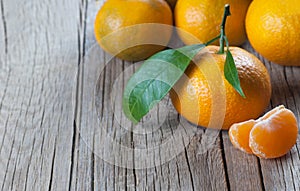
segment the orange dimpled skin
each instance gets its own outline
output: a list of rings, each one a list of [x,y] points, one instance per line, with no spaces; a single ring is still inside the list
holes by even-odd
[[[225,32],[230,44],[235,46],[240,45],[247,39],[245,29],[245,18],[247,11],[248,7],[252,0],[186,0],[178,0],[175,8],[174,15],[176,27],[179,28],[178,32],[180,37],[185,44],[204,43],[215,37],[219,34],[223,11],[225,4],[230,4],[230,8],[231,16],[229,16],[226,22]]]
[[[131,61],[139,61],[147,58],[159,51],[163,50],[170,40],[172,33],[172,25],[173,21],[172,16],[172,12],[167,2],[163,0],[107,0],[98,12],[95,19],[94,28],[95,37],[99,45],[107,52],[124,60]]]
[[[299,34],[300,26],[300,0],[256,0],[251,3],[247,12],[245,23],[248,39],[251,44],[256,51],[269,60],[273,62],[281,65],[292,66],[300,66],[300,32]]]
[[[170,92],[170,97],[175,108],[181,115],[189,121],[197,125],[209,128],[217,128],[228,129],[232,124],[259,117],[267,107],[269,103],[271,95],[271,86],[269,73],[263,63],[250,53],[238,47],[231,47],[229,48],[234,58],[242,88],[247,98],[240,96],[237,92],[224,77],[224,65],[226,58],[226,54],[218,54],[219,47],[215,46],[207,46],[207,48],[198,54],[196,63],[191,63],[186,70],[185,73],[178,81]],[[222,116],[218,118],[216,116],[223,112],[224,108],[225,117],[221,125],[216,123]],[[214,112],[214,107],[218,107],[217,112]],[[216,126],[214,127],[210,126],[213,122]],[[223,104],[223,98],[225,99]]]
[[[264,115],[264,116],[256,120],[250,120],[246,122],[239,123],[232,125],[229,131],[230,140],[234,146],[248,153],[252,153],[259,157],[264,158],[275,158],[280,157],[286,154],[293,146],[296,143],[298,132],[297,120],[294,114],[283,106],[278,106]]]

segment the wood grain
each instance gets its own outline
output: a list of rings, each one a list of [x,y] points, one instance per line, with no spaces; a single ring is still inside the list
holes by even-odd
[[[297,118],[299,127],[300,121],[300,117],[299,113],[300,105],[299,103],[300,99],[300,78],[299,80],[300,72],[300,67],[291,67],[281,66],[270,62],[257,53],[249,45],[245,48],[252,52],[265,63],[271,76],[272,90],[272,96],[270,105],[269,109],[277,106],[281,104],[285,105],[288,108],[293,111]],[[267,160],[261,159],[260,161],[262,177],[264,184],[265,190],[300,190],[300,184],[299,180],[300,170],[299,143],[299,137],[296,144],[287,155],[277,159]]]
[[[85,0],[79,1],[61,0],[40,1],[36,0],[23,2],[13,0],[0,0],[0,190],[122,190],[300,190],[300,167],[299,138],[296,146],[285,156],[278,159],[264,160],[242,153],[231,145],[226,131],[216,132],[191,125],[178,115],[167,96],[137,127],[130,123],[122,112],[121,104],[122,92],[127,81],[141,63],[124,62],[107,54],[96,44],[93,32],[93,24],[96,13],[105,1]],[[300,97],[300,67],[283,67],[269,62],[254,51],[248,42],[242,46],[254,54],[266,64],[272,79],[273,92],[269,109],[282,103],[294,112],[300,124]],[[176,42],[171,46],[179,46]]]
[[[0,19],[1,39],[0,53],[1,57],[0,90],[0,184],[1,190],[68,190],[69,186],[71,169],[73,125],[75,109],[75,100],[77,84],[78,52],[78,28],[77,24],[80,10],[79,2],[65,0],[61,1],[41,1],[37,0],[29,1],[1,0],[1,15]]]

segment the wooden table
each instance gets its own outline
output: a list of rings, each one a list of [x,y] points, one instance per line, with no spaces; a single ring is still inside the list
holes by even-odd
[[[167,98],[155,110],[166,112],[163,120],[153,112],[150,121],[159,122],[157,126],[143,121],[139,127],[133,128],[126,121],[121,112],[120,100],[122,95],[122,85],[138,65],[116,59],[112,59],[96,45],[93,33],[93,22],[96,13],[103,1],[85,0],[33,0],[29,1],[1,0],[0,5],[0,187],[2,191],[16,190],[144,190],[300,190],[300,162],[299,141],[286,156],[272,160],[263,160],[236,150],[231,144],[226,131],[221,131],[210,144],[207,153],[203,146],[203,140],[209,138],[213,133],[186,123],[182,129],[180,125],[184,120],[180,119]],[[282,103],[294,112],[299,120],[300,98],[300,67],[282,67],[269,62],[254,52],[248,43],[243,46],[258,56],[266,65],[272,77],[273,93],[269,109]],[[120,127],[120,122],[125,120],[125,125]],[[129,73],[123,73],[126,68]]]

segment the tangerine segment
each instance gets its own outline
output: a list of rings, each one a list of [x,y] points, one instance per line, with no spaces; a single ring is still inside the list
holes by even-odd
[[[298,133],[298,130],[296,118],[294,114],[283,106],[278,106],[266,114],[262,118],[258,119],[256,123],[250,132],[249,141],[249,145],[253,153],[258,156],[262,158],[273,158],[280,157],[286,154],[293,146],[296,142]]]
[[[292,112],[281,105],[268,112],[263,116],[256,120],[250,120],[243,122],[234,124],[230,127],[229,132],[229,136],[232,143],[235,147],[247,153],[252,153],[259,157],[264,158],[275,158],[280,157],[286,154],[293,146],[296,142],[298,133],[298,129],[296,117]]]
[[[249,120],[244,122],[238,123],[236,123],[231,126],[229,130],[229,136],[230,140],[235,147],[247,153],[252,154],[252,151],[250,147],[249,146],[249,135],[251,130],[256,123],[255,120]]]

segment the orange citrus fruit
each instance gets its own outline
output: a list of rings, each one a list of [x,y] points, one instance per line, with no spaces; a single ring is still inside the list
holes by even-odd
[[[170,97],[175,108],[181,115],[189,121],[197,125],[214,128],[221,128],[218,126],[210,126],[214,120],[219,120],[222,116],[220,113],[223,109],[225,117],[223,122],[222,129],[227,129],[234,123],[239,122],[258,117],[265,109],[268,106],[271,94],[271,87],[269,73],[261,61],[253,55],[243,49],[236,47],[229,47],[233,57],[237,68],[241,86],[245,94],[246,98],[241,97],[224,77],[224,66],[226,54],[217,54],[219,46],[208,46],[206,51],[201,51],[197,56],[195,63],[191,63],[186,70],[185,73],[173,87],[173,88],[170,92]],[[213,112],[213,107],[217,108],[217,112]],[[217,113],[220,117],[216,118]],[[207,68],[212,68],[208,70]],[[224,95],[222,99],[222,94]]]
[[[255,0],[250,6],[247,13],[246,20],[246,29],[249,40],[254,49],[267,59],[273,62],[281,65],[300,66],[300,19],[300,0]]]
[[[228,39],[231,45],[241,45],[246,39],[245,24],[244,22],[247,10],[248,7],[252,0],[225,0],[211,1],[189,0],[178,0],[176,5],[174,14],[175,18],[175,23],[178,28],[183,30],[177,30],[180,37],[185,44],[204,43],[215,37],[219,34],[222,17],[225,4],[230,4],[230,8],[231,16],[228,17],[225,27],[225,32]],[[187,35],[184,31],[185,31],[193,35]]]
[[[107,0],[98,12],[94,25],[94,32],[97,41],[104,50],[122,59],[132,61],[137,61],[142,60],[165,48],[171,38],[172,32],[172,22],[173,22],[171,9],[166,1],[162,0]]]
[[[229,136],[231,141],[234,146],[248,153],[252,153],[259,157],[264,158],[275,158],[280,157],[286,154],[293,146],[296,142],[298,133],[298,129],[296,117],[292,112],[281,105],[275,108],[267,113],[262,117],[256,120],[251,120],[244,122],[234,124],[230,127],[229,132]]]

